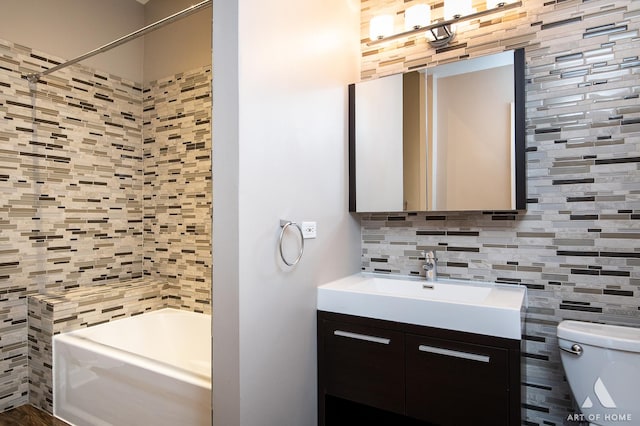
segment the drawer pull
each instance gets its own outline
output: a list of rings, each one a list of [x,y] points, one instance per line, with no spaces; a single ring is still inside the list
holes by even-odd
[[[418,348],[420,352],[425,352],[448,356],[471,360],[487,363],[491,362],[489,356],[470,353],[458,351],[436,347],[423,345],[421,345]]]
[[[335,330],[334,335],[342,337],[350,338],[360,340],[371,342],[388,345],[391,341],[391,339],[361,334],[355,333],[339,330]]]

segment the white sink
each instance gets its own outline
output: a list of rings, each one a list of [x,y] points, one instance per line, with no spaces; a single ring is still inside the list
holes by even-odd
[[[318,287],[318,310],[439,328],[520,340],[522,331],[521,312],[526,306],[526,287],[482,282],[444,279],[432,282],[404,277],[364,273],[358,273]]]

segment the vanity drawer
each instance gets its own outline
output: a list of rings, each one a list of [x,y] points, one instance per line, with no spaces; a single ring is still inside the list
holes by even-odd
[[[323,342],[320,367],[320,374],[323,380],[324,393],[397,413],[404,413],[405,396],[404,369],[404,336],[402,332],[349,323],[321,320],[321,331]]]
[[[467,424],[499,426],[509,424],[509,353],[508,349],[410,334],[406,334],[406,415],[440,425],[458,425]]]

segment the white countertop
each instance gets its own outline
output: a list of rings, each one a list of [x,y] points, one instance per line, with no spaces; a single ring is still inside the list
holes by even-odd
[[[380,274],[359,273],[326,284],[318,287],[318,310],[446,329],[520,340],[522,331],[521,311],[526,307],[526,287],[522,286],[471,281],[442,279],[434,282],[414,278]]]

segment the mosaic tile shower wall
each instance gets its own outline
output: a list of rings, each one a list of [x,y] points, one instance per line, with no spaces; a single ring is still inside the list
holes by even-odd
[[[190,71],[155,83],[146,91],[138,84],[77,65],[62,70],[31,86],[21,76],[59,63],[60,59],[0,39],[0,338],[0,412],[25,403],[29,400],[29,363],[37,372],[30,387],[39,406],[51,408],[47,339],[37,327],[37,318],[28,318],[27,297],[42,293],[72,292],[124,282],[148,282],[149,286],[162,289],[161,302],[144,300],[124,306],[121,312],[136,313],[142,305],[147,309],[169,305],[185,309],[210,312],[211,228],[210,91],[211,67]],[[121,313],[109,311],[117,299],[113,296],[85,311],[78,318],[88,318],[94,310],[107,319],[118,317]],[[32,335],[28,334],[27,321],[35,320]],[[30,360],[28,350],[29,338],[32,351]],[[152,132],[147,139],[143,132]]]
[[[166,281],[175,290],[168,300],[168,306],[211,314],[211,208],[212,202],[211,167],[211,66],[149,83],[144,92],[144,201],[144,274],[156,280]]]
[[[22,76],[29,72],[52,66],[58,59],[0,40],[0,227],[0,309],[2,322],[0,328],[0,410],[26,403],[28,394],[27,351],[27,296],[34,293],[74,288],[140,277],[142,273],[142,201],[139,195],[142,190],[142,89],[136,84],[81,67],[63,70],[35,87],[35,95],[31,96],[29,84]]]
[[[411,1],[362,0],[362,79],[525,46],[527,67],[527,166],[528,204],[526,213],[485,212],[444,214],[371,214],[362,216],[363,270],[411,275],[421,273],[421,250],[437,249],[439,272],[443,276],[509,283],[528,287],[529,303],[524,337],[523,425],[575,424],[567,420],[574,407],[560,362],[555,334],[557,323],[564,318],[640,326],[640,107],[640,2],[627,0],[571,0],[561,1],[525,0],[523,6],[500,17],[486,17],[467,25],[452,46],[436,50],[427,47],[425,40],[410,40],[382,47],[366,47],[369,17],[379,13],[397,13],[399,24],[404,8],[413,5]],[[442,2],[436,2],[432,14],[441,14]],[[474,1],[474,6],[484,9],[484,2]]]

